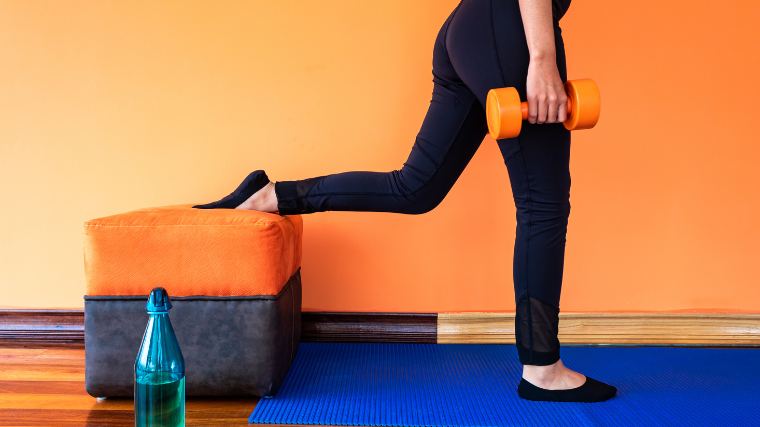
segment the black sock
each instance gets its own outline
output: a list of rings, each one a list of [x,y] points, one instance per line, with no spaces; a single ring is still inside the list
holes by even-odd
[[[527,400],[540,401],[575,402],[599,402],[607,400],[615,396],[617,389],[613,386],[608,385],[586,376],[586,382],[579,387],[573,389],[563,390],[549,390],[540,388],[527,381],[523,378],[520,382],[517,390],[520,397]]]
[[[249,197],[269,183],[269,179],[263,170],[256,170],[248,175],[242,183],[237,188],[237,189],[227,196],[215,202],[202,205],[196,205],[192,208],[205,209],[233,209],[246,201]]]

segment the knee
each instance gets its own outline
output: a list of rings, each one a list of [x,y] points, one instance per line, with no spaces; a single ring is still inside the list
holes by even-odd
[[[442,199],[432,199],[416,196],[411,198],[410,198],[407,204],[405,213],[413,215],[418,215],[430,212],[442,202]]]
[[[439,196],[435,191],[423,187],[408,194],[401,196],[403,213],[413,215],[418,215],[430,212],[438,206],[443,201],[443,197]]]
[[[401,205],[399,210],[405,214],[417,215],[426,213],[431,211],[439,205],[443,200],[448,191],[448,188],[443,188],[437,183],[433,181],[433,174],[427,175],[405,165],[402,169],[391,172],[391,176],[398,194],[397,199]]]
[[[542,224],[548,227],[559,226],[567,226],[569,216],[571,207],[570,203],[569,198],[560,198],[552,200],[527,200],[516,202],[518,221],[525,223],[538,224]]]

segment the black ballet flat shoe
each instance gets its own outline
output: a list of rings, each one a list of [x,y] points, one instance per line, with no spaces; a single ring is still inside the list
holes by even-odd
[[[263,170],[256,170],[248,175],[242,183],[237,188],[237,189],[227,196],[215,202],[202,205],[196,205],[192,208],[203,209],[233,209],[246,201],[249,197],[269,183],[269,179]]]
[[[616,387],[608,385],[587,376],[584,384],[576,388],[564,390],[550,390],[539,388],[522,378],[519,384],[517,390],[520,397],[527,400],[538,401],[573,402],[584,402],[588,403],[605,401],[615,396],[617,391]]]

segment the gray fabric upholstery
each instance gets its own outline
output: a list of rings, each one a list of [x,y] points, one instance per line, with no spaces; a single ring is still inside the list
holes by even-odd
[[[272,396],[277,393],[298,350],[301,332],[301,284],[299,268],[277,296],[225,297],[181,297],[171,298],[173,306],[169,315],[186,364],[186,394],[193,396],[220,396],[239,395]],[[97,397],[132,396],[134,388],[134,364],[148,320],[145,305],[147,297],[85,297],[85,388],[90,395]]]

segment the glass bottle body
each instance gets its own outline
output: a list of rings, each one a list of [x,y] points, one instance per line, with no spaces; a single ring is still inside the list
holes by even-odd
[[[134,394],[135,416],[135,427],[161,426],[172,427],[185,425],[185,367],[183,358],[167,312],[149,312],[150,317],[135,364],[135,390]]]

